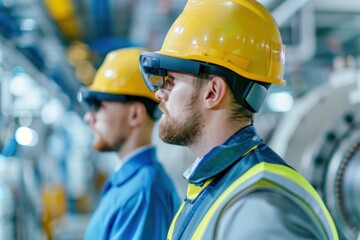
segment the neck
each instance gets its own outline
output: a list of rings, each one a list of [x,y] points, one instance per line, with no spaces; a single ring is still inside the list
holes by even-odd
[[[130,135],[126,141],[120,148],[117,152],[120,157],[122,158],[124,157],[133,151],[141,147],[146,145],[150,145],[152,142],[152,126],[147,126],[143,125],[138,128],[133,129]]]
[[[251,124],[251,121],[244,122],[230,123],[228,120],[224,119],[223,114],[218,114],[210,118],[205,119],[205,124],[202,131],[200,135],[193,143],[188,146],[191,151],[198,157],[202,157],[209,152],[215,147],[222,144],[227,140],[234,134],[241,129]],[[219,129],[219,123],[225,123],[222,125]]]

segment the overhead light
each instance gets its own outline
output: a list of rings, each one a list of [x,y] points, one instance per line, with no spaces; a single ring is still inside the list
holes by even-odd
[[[266,102],[269,109],[274,112],[287,112],[289,111],[293,108],[294,102],[293,96],[288,92],[276,92],[274,93],[270,93]]]
[[[34,81],[28,74],[24,73],[17,73],[12,79],[10,83],[10,92],[15,96],[22,96],[30,92],[34,87]]]
[[[37,27],[37,22],[33,19],[27,18],[29,19],[24,19],[21,23],[20,28],[21,26],[21,30],[26,31],[32,31],[36,29]]]
[[[60,103],[60,101],[54,98],[52,99],[46,103],[42,110],[41,115],[42,121],[46,124],[52,124],[58,122],[61,118],[65,111],[65,110],[64,106]]]
[[[15,134],[15,138],[18,144],[25,146],[34,146],[37,144],[38,140],[38,133],[34,130],[30,128],[26,127],[20,127],[16,130]]]

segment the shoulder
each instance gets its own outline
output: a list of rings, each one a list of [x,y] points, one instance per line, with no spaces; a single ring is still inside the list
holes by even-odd
[[[287,239],[318,239],[316,226],[313,222],[312,218],[297,204],[285,196],[276,192],[268,191],[255,191],[235,201],[231,202],[220,217],[217,228],[218,239],[280,239],[285,237]]]

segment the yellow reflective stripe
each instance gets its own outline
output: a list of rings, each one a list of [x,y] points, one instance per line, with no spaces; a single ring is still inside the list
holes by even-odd
[[[238,179],[224,191],[224,192],[215,202],[208,211],[199,225],[195,231],[191,239],[201,239],[211,219],[220,205],[236,188],[247,180],[254,176],[260,172],[266,170],[276,174],[292,180],[297,183],[301,186],[307,191],[315,198],[322,208],[329,222],[334,238],[338,240],[338,236],[334,222],[333,222],[330,214],[322,201],[320,197],[317,193],[312,187],[302,176],[292,169],[285,166],[280,165],[276,164],[272,164],[263,162],[258,164],[253,167]]]
[[[236,187],[255,175],[263,169],[262,166],[258,166],[261,164],[258,164],[252,168],[244,174],[225,190],[223,194],[221,195],[220,196],[210,208],[199,225],[196,229],[192,237],[192,239],[196,239],[195,240],[199,239],[203,236],[206,229],[209,223],[215,212],[223,201],[234,191]]]
[[[287,178],[297,183],[313,196],[322,209],[330,225],[334,239],[338,239],[338,234],[335,225],[329,212],[321,198],[317,192],[313,187],[304,177],[294,170],[285,166],[276,164],[264,163],[263,169],[266,169],[273,173]]]
[[[170,227],[168,231],[167,238],[168,240],[172,239],[174,229],[176,221],[177,221],[179,215],[183,209],[185,204],[185,201],[183,201],[174,217],[171,223]]]
[[[205,181],[205,183],[201,186],[197,186],[193,184],[188,184],[187,193],[187,199],[191,200],[195,199],[202,190],[207,186],[208,186],[213,179],[209,179]]]
[[[209,179],[200,187],[193,184],[188,184],[187,195],[187,199],[188,199],[192,200],[196,198],[199,193],[207,186],[210,184],[213,179],[214,178],[210,179]],[[178,218],[185,205],[185,201],[183,201],[172,221],[172,222],[168,231],[167,238],[168,240],[172,238],[175,225]],[[258,146],[256,145],[251,148],[246,152],[242,155],[242,157],[246,155],[257,148]]]
[[[287,192],[289,191],[285,188],[281,186],[267,180],[261,180],[255,184],[251,186],[251,189],[258,188],[263,188],[267,187],[279,189],[279,191],[283,191]],[[293,200],[294,200],[305,209],[306,209],[307,213],[311,214],[311,215],[313,218],[318,220],[317,222],[321,225],[322,225],[321,221],[317,219],[317,217],[316,215],[309,206],[308,204],[307,204],[301,199],[297,196],[292,194],[292,196]],[[326,229],[325,232],[326,233],[327,233]]]
[[[256,145],[251,148],[246,152],[241,156],[243,157],[249,153],[254,150],[259,146]]]

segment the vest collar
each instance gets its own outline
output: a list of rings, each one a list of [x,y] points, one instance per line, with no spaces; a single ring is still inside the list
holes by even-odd
[[[254,149],[264,141],[257,135],[254,125],[250,125],[240,130],[233,135],[223,144],[215,147],[209,152],[201,159],[195,163],[193,163],[197,165],[191,167],[184,173],[184,177],[192,184],[202,186],[206,180],[212,178],[226,170],[236,162],[243,156]]]

